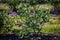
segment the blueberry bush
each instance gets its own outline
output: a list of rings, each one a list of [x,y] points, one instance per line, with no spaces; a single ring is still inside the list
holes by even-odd
[[[32,6],[30,6],[30,5],[26,3],[27,4],[23,3],[21,3],[17,6],[16,7],[17,11],[20,17],[20,19],[25,19],[21,21],[20,22],[21,25],[19,25],[23,27],[22,28],[21,30],[18,30],[14,33],[16,33],[22,37],[25,36],[31,35],[33,33],[40,33],[40,31],[42,28],[42,24],[44,24],[44,23],[49,21],[49,16],[50,10],[48,9],[40,9],[36,7]]]
[[[1,16],[0,16],[0,27],[1,29],[4,29],[3,32],[5,33],[5,32],[8,33],[8,32],[11,32],[16,34],[22,38],[25,36],[28,36],[31,35],[32,33],[40,33],[41,32],[42,26],[45,23],[49,21],[49,16],[50,14],[49,13],[50,13],[50,9],[49,8],[45,8],[45,7],[43,8],[43,6],[40,8],[40,6],[38,4],[42,4],[42,3],[49,3],[49,4],[53,5],[53,3],[55,3],[55,2],[53,2],[50,0],[50,1],[47,1],[47,0],[5,0],[1,2],[6,3],[10,6],[11,9],[8,10],[10,10],[13,9],[12,12],[10,13],[10,15],[8,15],[8,13],[10,11],[6,12],[2,10],[2,12],[0,11],[0,14]],[[18,28],[21,28],[21,29],[13,29],[14,26],[16,26],[17,27],[18,26]],[[15,15],[16,14],[16,16],[10,16],[10,15]],[[35,7],[37,5],[38,7]],[[3,28],[1,28],[2,26]],[[4,30],[6,30],[4,31]],[[55,5],[55,4],[54,4]],[[14,10],[15,10],[15,11]]]

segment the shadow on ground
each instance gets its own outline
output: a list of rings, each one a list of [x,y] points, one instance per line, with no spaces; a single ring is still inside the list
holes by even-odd
[[[21,39],[16,35],[14,34],[0,34],[0,40],[60,40],[60,34],[38,34],[36,33],[31,36],[27,38],[26,37]]]

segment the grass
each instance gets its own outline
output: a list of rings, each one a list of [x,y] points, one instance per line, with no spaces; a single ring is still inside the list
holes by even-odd
[[[0,3],[0,9],[5,10],[10,10],[10,6],[6,4]]]
[[[51,21],[50,19],[50,21],[44,24],[41,31],[43,33],[60,33],[60,19],[58,19],[58,18],[53,20],[54,19],[52,18],[53,16],[54,17],[54,15],[52,16],[51,17],[52,19]],[[57,15],[56,14],[55,17],[56,17],[60,17]]]
[[[50,27],[51,26],[47,27],[42,27],[42,28],[41,32],[44,33],[50,33],[48,34],[52,33],[50,34],[56,33],[60,33],[60,27],[59,26],[53,27],[54,26]]]
[[[49,9],[53,8],[53,6],[49,4],[39,4],[34,6],[40,9]]]

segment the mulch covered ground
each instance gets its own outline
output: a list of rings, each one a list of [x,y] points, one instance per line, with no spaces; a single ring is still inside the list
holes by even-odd
[[[13,34],[0,34],[0,40],[60,40],[60,34],[38,34],[36,33],[34,34],[27,38],[27,37],[20,39],[17,35]]]

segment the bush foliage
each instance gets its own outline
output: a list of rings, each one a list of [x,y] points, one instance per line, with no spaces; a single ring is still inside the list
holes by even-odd
[[[0,27],[3,27],[3,29],[5,29],[5,32],[9,32],[10,31],[10,32],[12,31],[14,33],[20,36],[20,37],[23,37],[32,34],[32,32],[37,32],[37,33],[40,33],[40,30],[41,30],[42,26],[42,24],[49,21],[49,13],[50,13],[50,9],[40,9],[40,8],[34,6],[35,4],[38,4],[38,3],[45,3],[46,2],[46,3],[52,3],[47,1],[47,0],[4,0],[4,3],[7,3],[8,5],[10,5],[13,10],[16,10],[16,11],[18,15],[13,17],[11,17],[7,13],[3,11],[2,12],[0,11],[1,12],[0,15],[2,15],[0,16],[0,23],[2,26],[0,26]],[[19,27],[22,27],[22,29],[13,29],[14,24],[16,26],[16,25],[19,25]],[[14,19],[17,19],[14,21]],[[18,20],[18,19],[20,19]],[[3,20],[1,21],[1,20]],[[15,22],[15,21],[17,21]],[[20,20],[21,20],[21,21]]]

